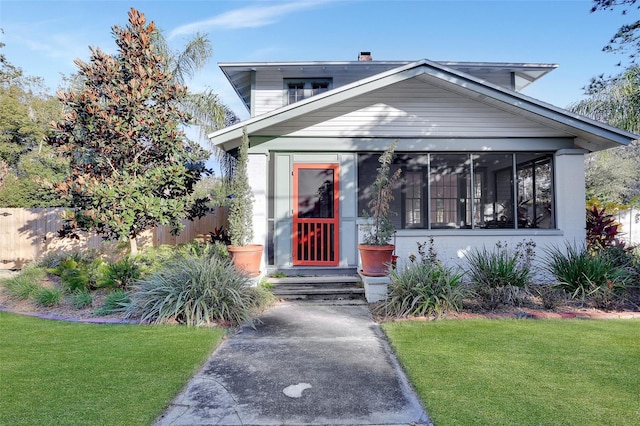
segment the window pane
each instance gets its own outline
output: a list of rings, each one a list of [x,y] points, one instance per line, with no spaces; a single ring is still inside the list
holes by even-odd
[[[298,172],[298,217],[303,218],[332,218],[334,215],[334,169],[310,169],[300,169]]]
[[[474,185],[476,189],[474,195],[475,209],[474,224],[475,228],[514,228],[513,213],[513,184],[512,180],[513,160],[513,154],[474,154]]]
[[[553,218],[552,214],[553,210],[552,195],[553,191],[552,184],[552,176],[551,161],[549,161],[544,163],[536,165],[535,170],[536,179],[535,180],[536,197],[535,210],[535,220],[534,225],[539,228],[553,228]]]
[[[331,87],[332,83],[332,78],[286,78],[284,81],[284,89],[285,95],[284,102],[288,105],[300,101],[308,97],[328,91]]]
[[[372,185],[376,178],[377,170],[380,166],[379,159],[381,153],[362,153],[358,155],[358,215],[362,217],[364,213],[369,211],[368,204],[372,197]],[[393,200],[390,200],[391,220],[396,229],[401,229],[404,227],[403,223],[403,215],[400,213],[404,210],[403,205],[403,196],[402,192],[403,188],[404,173],[402,173],[396,186],[392,190]],[[397,163],[391,166],[391,174],[395,173],[400,167]]]
[[[405,171],[404,175],[405,195],[405,226],[410,227],[420,227],[423,225],[422,216],[422,196],[423,186],[422,171]]]
[[[315,95],[325,92],[328,90],[329,84],[328,82],[313,82],[312,85],[312,94]]]
[[[377,167],[381,164],[378,162],[379,154],[369,153],[358,155],[358,215],[362,216],[364,211],[368,211],[368,203],[371,198],[372,192],[371,186],[375,180]]]
[[[431,205],[430,218],[432,228],[458,228],[470,226],[469,216],[470,197],[471,193],[470,184],[469,154],[432,154],[430,164],[431,169],[430,180],[430,201]]]
[[[548,154],[538,154],[529,153],[525,154],[517,154],[518,202],[518,228],[555,228],[553,208],[552,163],[552,156]]]
[[[289,101],[288,99],[289,104],[297,102],[304,99],[304,85],[301,83],[289,83],[288,88],[288,93]]]

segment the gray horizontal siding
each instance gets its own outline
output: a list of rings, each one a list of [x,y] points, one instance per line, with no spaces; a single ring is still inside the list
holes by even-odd
[[[266,113],[283,106],[283,80],[282,73],[276,70],[262,71],[262,70],[256,73],[254,96],[254,105],[255,111],[253,111],[252,116],[257,116]]]
[[[333,106],[263,130],[258,133],[264,135],[364,137],[560,137],[569,136],[557,130],[546,127],[534,121],[509,113],[476,100],[470,99],[415,79],[411,79]]]
[[[264,70],[258,70],[256,74],[256,83],[254,92],[255,102],[255,110],[253,116],[261,115],[283,106],[283,78],[333,78],[333,88],[337,88],[371,76],[382,71],[377,68],[355,67],[347,67],[337,70],[333,69],[329,72],[321,67],[307,67],[296,71],[272,69]],[[474,70],[473,75],[479,78],[506,88],[512,89],[512,77],[510,72],[502,70]]]
[[[257,116],[271,111],[284,106],[283,80],[286,78],[298,78],[302,79],[311,78],[333,78],[333,88],[337,88],[371,76],[382,71],[379,68],[349,67],[336,71],[335,69],[330,72],[319,67],[308,67],[296,71],[272,69],[266,70],[258,70],[256,73],[256,78],[254,94],[255,100],[255,112],[251,116]]]

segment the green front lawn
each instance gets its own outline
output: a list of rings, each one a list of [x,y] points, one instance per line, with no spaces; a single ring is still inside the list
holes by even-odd
[[[472,320],[446,321],[385,323],[383,327],[420,398],[436,426],[460,425],[637,425],[640,418],[640,320]]]
[[[221,329],[166,326],[105,325],[82,324],[38,319],[0,312],[0,425],[144,425],[152,423],[162,412],[219,343],[224,333]]]

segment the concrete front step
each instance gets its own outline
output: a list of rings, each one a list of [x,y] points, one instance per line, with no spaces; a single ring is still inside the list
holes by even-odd
[[[292,277],[278,278],[268,277],[266,281],[273,286],[272,292],[279,298],[290,300],[364,300],[364,289],[358,276],[334,276],[314,276]]]
[[[343,275],[328,275],[324,276],[291,276],[279,278],[273,277],[266,277],[266,281],[274,285],[279,284],[302,284],[306,285],[313,284],[319,284],[324,285],[332,283],[348,283],[354,285],[359,285],[361,282],[359,276]]]

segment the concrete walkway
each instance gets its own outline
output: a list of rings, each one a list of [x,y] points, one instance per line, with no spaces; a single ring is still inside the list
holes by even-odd
[[[265,314],[256,329],[246,328],[222,343],[203,368],[191,381],[156,424],[162,425],[429,425],[429,419],[407,381],[379,328],[371,319],[367,306],[342,306],[287,302],[280,304]]]

